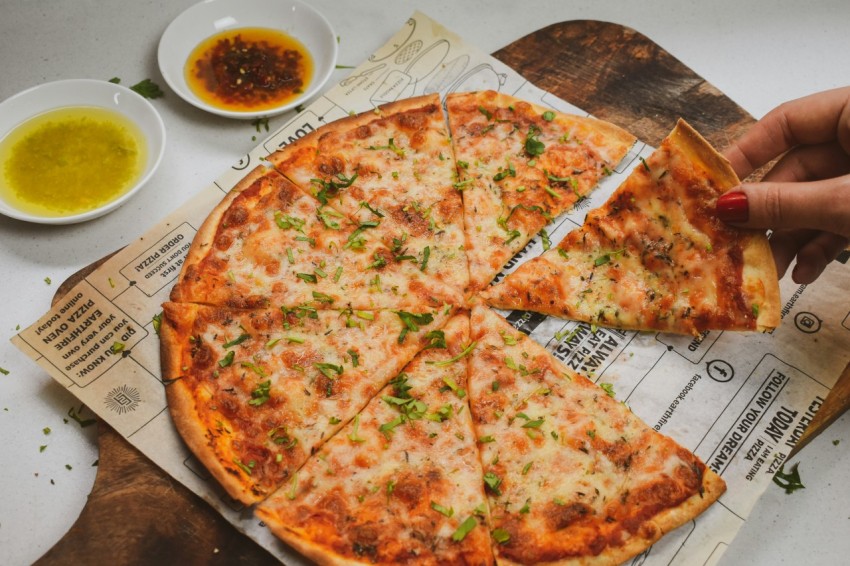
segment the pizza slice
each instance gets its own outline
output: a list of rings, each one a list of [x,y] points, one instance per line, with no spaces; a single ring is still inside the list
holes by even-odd
[[[280,489],[257,508],[257,514],[274,533],[305,556],[321,563],[420,564],[493,564],[482,477],[467,401],[467,358],[476,345],[469,342],[469,319],[466,313],[451,319],[442,331],[431,332],[431,346],[420,353],[351,422],[329,441]]]
[[[432,335],[449,320],[451,309],[407,311],[318,311],[310,306],[263,310],[239,310],[190,304],[165,303],[161,326],[162,372],[172,419],[189,447],[231,496],[249,505],[263,499],[288,480],[313,451],[357,413],[419,350],[433,343]]]
[[[310,305],[318,308],[355,309],[404,308],[427,306],[435,308],[445,303],[458,304],[464,299],[457,290],[424,273],[420,258],[385,247],[373,233],[383,219],[374,215],[371,220],[355,223],[333,207],[322,204],[273,170],[259,167],[244,178],[213,211],[199,230],[171,296],[171,300],[240,308],[263,308],[279,305]]]
[[[698,335],[706,329],[767,330],[780,324],[778,278],[765,234],[731,227],[720,221],[714,213],[716,198],[739,183],[730,165],[695,131],[682,120],[657,150],[637,167],[603,206],[589,213],[583,226],[569,233],[559,245],[523,265],[501,282],[481,294],[489,304],[498,308],[527,310],[619,328],[650,330]]]
[[[697,516],[725,491],[725,482],[685,448],[640,421],[628,408],[584,377],[573,372],[487,307],[475,306],[471,317],[472,339],[478,345],[470,355],[469,383],[471,406],[489,500],[497,562],[501,564],[617,564],[642,551],[666,533]]]
[[[269,161],[283,174],[319,199],[322,204],[329,203],[360,223],[380,222],[373,230],[394,253],[413,262],[424,272],[462,291],[467,285],[468,273],[464,251],[463,211],[460,193],[454,188],[455,172],[452,150],[439,98],[435,94],[395,102],[365,113],[336,121],[269,156]]]
[[[568,115],[540,107],[504,94],[486,91],[450,94],[447,98],[448,119],[453,138],[459,177],[457,185],[463,192],[465,226],[470,275],[470,290],[476,291],[484,288],[507,262],[555,217],[571,208],[615,168],[635,141],[634,137],[615,125],[592,118]]]

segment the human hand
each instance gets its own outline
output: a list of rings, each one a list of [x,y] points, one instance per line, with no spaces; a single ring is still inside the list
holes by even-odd
[[[759,183],[744,183],[720,197],[717,203],[717,214],[720,219],[738,226],[750,228],[769,228],[773,230],[770,241],[779,277],[783,275],[796,255],[797,262],[791,277],[798,284],[810,284],[850,243],[850,86],[815,94],[782,104],[770,112],[723,153],[742,180],[759,167],[784,154]]]

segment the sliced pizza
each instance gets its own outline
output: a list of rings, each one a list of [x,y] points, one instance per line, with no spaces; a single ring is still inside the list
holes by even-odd
[[[471,405],[489,499],[495,551],[499,564],[617,564],[644,550],[664,534],[702,513],[725,489],[724,481],[688,450],[643,423],[625,406],[586,378],[569,370],[541,347],[488,308],[477,305],[471,316],[472,340],[478,345],[471,353],[469,383]]]
[[[305,556],[323,564],[363,563],[374,564],[493,564],[480,464],[467,403],[467,358],[476,345],[469,342],[469,317],[464,313],[451,319],[442,331],[429,332],[430,345],[418,355],[351,422],[329,441],[279,490],[257,508],[257,514],[274,533]]]
[[[779,325],[779,291],[775,266],[765,233],[731,227],[718,219],[714,213],[717,197],[740,183],[729,165],[697,132],[681,120],[659,148],[638,166],[603,206],[588,213],[584,226],[569,233],[558,246],[519,267],[503,281],[481,294],[492,307],[527,310],[608,326],[698,335],[703,330],[768,330]]]
[[[363,225],[369,225],[399,261],[410,261],[422,270],[461,291],[467,287],[468,273],[464,250],[463,211],[460,193],[454,188],[455,170],[452,150],[439,98],[436,94],[391,103],[368,112],[331,123],[267,158],[281,173],[312,194],[323,204],[330,204]]]
[[[437,310],[397,311],[318,310],[305,304],[294,308],[239,310],[181,303],[165,303],[161,327],[162,369],[171,417],[189,447],[231,496],[249,505],[263,499],[288,480],[313,451],[357,413],[422,348],[434,342],[428,335],[443,326],[451,315],[451,307]]]
[[[609,175],[635,142],[634,137],[615,125],[592,118],[568,115],[540,107],[504,94],[487,91],[450,94],[447,98],[447,109],[459,174],[458,188],[462,190],[471,290],[476,291],[485,287],[506,263],[555,217],[568,210],[591,191],[604,176]]]
[[[259,167],[244,178],[213,211],[199,230],[171,296],[172,301],[216,305],[234,308],[265,308],[271,306],[311,305],[317,308],[381,309],[386,308],[437,307],[445,303],[459,304],[464,298],[457,290],[424,273],[419,259],[387,248],[372,234],[381,218],[356,223],[332,207],[322,204],[273,170]]]

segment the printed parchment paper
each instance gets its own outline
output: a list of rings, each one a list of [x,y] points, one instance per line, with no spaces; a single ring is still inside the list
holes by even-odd
[[[587,114],[533,85],[499,61],[464,43],[459,37],[418,11],[386,45],[197,195],[78,284],[44,316],[12,340],[60,383],[163,469],[208,502],[240,530],[290,565],[307,561],[281,543],[247,509],[227,498],[184,446],[171,422],[160,377],[159,345],[154,322],[176,278],[198,227],[233,185],[271,153],[331,121],[399,99],[426,93],[494,89],[565,112]],[[701,564],[718,559],[850,360],[850,274],[844,261],[832,264],[817,282],[817,293],[784,280],[781,286],[783,324],[771,334],[707,332],[700,338],[604,329],[525,312],[502,312],[508,320],[570,366],[597,382],[612,384],[615,395],[650,425],[691,449],[727,481],[728,491],[707,512],[673,532],[631,562],[635,564]],[[601,204],[651,148],[640,142],[590,197],[545,227],[554,243],[582,222],[588,210]],[[509,263],[501,277],[544,250],[539,235]],[[123,351],[112,351],[116,341],[124,345]]]

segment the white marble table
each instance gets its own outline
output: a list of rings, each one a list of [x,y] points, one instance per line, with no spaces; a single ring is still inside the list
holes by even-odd
[[[10,373],[0,376],[0,563],[29,564],[51,547],[75,521],[94,482],[97,448],[94,427],[84,429],[62,420],[76,401],[8,342],[18,326],[27,326],[47,309],[58,284],[82,267],[128,243],[207,184],[255,145],[251,124],[207,115],[170,93],[155,103],[167,126],[168,146],[161,168],[142,193],[111,215],[87,223],[62,227],[30,225],[0,216],[0,263],[3,304],[0,316],[0,365]],[[644,2],[538,0],[534,2],[444,0],[425,4],[399,0],[314,1],[340,35],[340,64],[358,64],[397,31],[417,7],[489,53],[541,27],[563,20],[594,19],[624,24],[648,36],[757,117],[782,101],[815,91],[850,84],[850,4],[847,0],[751,2],[747,0]],[[148,77],[164,85],[156,65],[156,44],[168,23],[195,0],[149,0],[101,2],[94,0],[0,0],[0,100],[42,82],[70,78],[122,78],[127,85]],[[844,417],[797,457],[806,489],[790,495],[771,485],[723,559],[723,564],[847,564],[850,547],[850,418]]]

